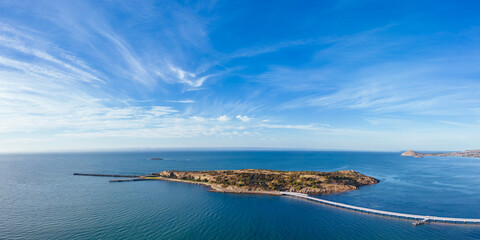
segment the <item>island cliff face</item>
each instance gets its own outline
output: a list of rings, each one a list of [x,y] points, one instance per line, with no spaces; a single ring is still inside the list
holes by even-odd
[[[410,156],[414,157],[421,158],[425,156],[445,156],[464,157],[471,157],[480,158],[480,150],[469,150],[461,152],[457,152],[437,153],[420,153],[410,150],[400,154],[403,156]]]
[[[277,194],[281,191],[305,193],[310,194],[322,194],[337,193],[355,190],[364,185],[377,184],[379,180],[359,173],[352,170],[331,172],[305,171],[281,171],[269,170],[245,169],[243,170],[198,171],[164,171],[146,176],[146,179],[154,179],[193,183],[205,185],[209,187],[214,191],[223,192],[248,193],[256,193]]]

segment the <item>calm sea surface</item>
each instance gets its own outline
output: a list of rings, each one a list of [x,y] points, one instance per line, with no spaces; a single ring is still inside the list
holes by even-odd
[[[480,218],[480,159],[445,157],[427,157],[423,159],[400,157],[400,153],[273,151],[220,151],[178,152],[166,151],[160,152],[103,153],[14,155],[0,155],[0,239],[480,239],[480,225],[427,224],[413,227],[411,221],[358,213],[284,196],[245,195],[208,192],[207,188],[189,184],[155,181],[108,183],[109,178],[97,177],[73,176],[73,172],[121,174],[143,174],[165,170],[208,170],[252,168],[286,170],[307,170],[330,171],[353,169],[382,180],[379,184],[346,193],[317,197],[370,208],[423,215]],[[151,161],[150,157],[163,157],[163,161]]]

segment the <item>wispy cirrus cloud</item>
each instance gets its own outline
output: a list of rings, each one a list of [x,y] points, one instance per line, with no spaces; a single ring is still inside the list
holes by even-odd
[[[40,1],[34,5],[44,5],[43,7],[33,8],[35,15],[48,26],[47,30],[51,31],[64,32],[59,41],[60,36],[53,34],[43,34],[54,41],[61,42],[68,40],[76,45],[74,51],[89,58],[88,61],[94,62],[93,67],[107,75],[109,79],[129,81],[143,85],[149,88],[156,87],[164,82],[181,84],[191,88],[200,88],[213,73],[205,74],[205,66],[211,66],[210,61],[203,60],[190,67],[183,62],[189,59],[194,59],[197,52],[209,51],[208,40],[205,28],[205,20],[200,18],[197,13],[189,8],[174,2],[166,2],[160,7],[150,1],[139,3],[119,4],[111,7],[110,3],[94,4],[88,1],[80,2],[50,4]],[[151,43],[149,33],[138,31],[134,34],[127,33],[120,30],[111,23],[119,17],[107,11],[110,7],[129,13],[124,21],[131,22],[139,18],[160,24],[153,24],[161,29],[162,37],[156,39],[155,44]],[[131,11],[138,8],[149,10],[150,14],[141,13],[137,11]],[[156,12],[152,12],[153,8]]]
[[[15,30],[15,36],[10,33],[7,35],[8,31],[1,31],[6,29],[4,27],[0,32],[0,46],[11,52],[13,51],[18,53],[22,53],[29,56],[34,57],[44,62],[44,66],[52,65],[56,65],[57,69],[62,68],[63,69],[61,77],[70,79],[74,77],[79,80],[87,82],[95,81],[104,82],[97,76],[97,73],[83,63],[76,61],[74,57],[69,55],[66,53],[57,49],[58,53],[63,60],[53,56],[43,50],[36,49],[31,47],[26,46],[32,44],[32,37],[22,34]],[[27,71],[48,74],[48,67],[39,68],[41,67],[35,67],[28,63],[14,60],[8,58],[2,57],[2,65],[10,67],[18,70]],[[59,76],[60,72],[55,75]]]
[[[475,63],[479,60],[478,29],[469,22],[463,22],[461,27],[451,27],[464,20],[460,17],[455,24],[443,24],[444,18],[439,16],[430,28],[416,23],[428,21],[419,11],[416,15],[388,14],[364,22],[342,11],[349,12],[360,4],[303,3],[290,15],[282,11],[270,11],[266,14],[257,14],[271,7],[258,2],[245,9],[232,2],[199,1],[194,4],[175,1],[107,2],[82,1],[72,2],[55,2],[39,0],[28,4],[13,1],[0,3],[3,14],[0,18],[0,135],[0,144],[18,145],[19,139],[29,142],[54,140],[58,143],[81,141],[93,147],[92,141],[105,137],[110,139],[98,143],[114,145],[119,142],[141,146],[204,144],[217,145],[236,144],[330,148],[336,144],[337,148],[388,148],[431,141],[433,147],[450,140],[437,134],[444,131],[465,143],[479,140],[472,133],[480,117],[478,92],[480,73]],[[290,4],[278,3],[276,9],[290,9]],[[415,142],[410,137],[417,132],[421,133]]]
[[[480,86],[478,82],[471,78],[480,74],[476,68],[467,68],[448,59],[430,58],[421,62],[403,63],[374,64],[349,73],[336,73],[327,77],[321,76],[318,84],[312,83],[301,89],[308,96],[303,96],[285,103],[282,107],[288,109],[311,107],[330,109],[361,110],[373,114],[401,113],[405,114],[426,115],[478,115],[473,109],[480,103],[476,91]],[[462,57],[456,56],[464,59],[459,62],[473,61],[472,56],[468,54]],[[462,71],[464,76],[451,76],[454,71]],[[336,83],[328,80],[336,78],[349,80]],[[301,79],[304,74],[298,71],[292,71],[292,75],[296,74]],[[307,76],[315,72],[307,72]]]
[[[189,86],[190,87],[197,88],[202,86],[207,79],[211,77],[211,75],[206,75],[198,78],[196,74],[185,71],[179,68],[174,67],[170,65],[169,68],[172,74],[171,75],[173,74],[172,78],[174,78],[176,82],[185,84]],[[161,76],[165,78],[166,77],[165,73],[160,73],[160,77]]]
[[[177,103],[195,103],[195,101],[190,99],[186,99],[188,100],[169,100],[166,102]]]
[[[81,106],[92,105],[97,105],[96,100],[99,99],[100,86],[105,86],[105,81],[99,77],[103,75],[64,51],[54,47],[50,43],[43,47],[37,45],[34,37],[19,30],[13,31],[8,31],[9,26],[4,25],[0,30],[0,46],[3,50],[0,56],[0,115],[2,115],[2,121],[8,129],[17,129],[15,123],[27,122],[28,116],[34,115],[38,118],[47,115],[61,114]],[[90,89],[89,93],[85,93],[85,89]],[[5,124],[6,120],[13,124]]]

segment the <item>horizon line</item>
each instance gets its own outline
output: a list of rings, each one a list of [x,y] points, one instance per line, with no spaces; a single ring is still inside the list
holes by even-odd
[[[15,154],[45,154],[78,153],[89,153],[130,152],[137,152],[168,151],[308,151],[329,152],[333,151],[338,152],[400,152],[408,151],[413,149],[391,150],[365,149],[332,149],[310,148],[290,148],[268,147],[159,147],[157,148],[113,148],[91,149],[79,149],[57,150],[33,151],[8,151],[0,152],[0,155]],[[440,151],[428,150],[413,150],[419,152],[425,152],[429,153],[434,152],[438,152]],[[458,151],[460,150],[443,150],[442,152],[449,152]]]

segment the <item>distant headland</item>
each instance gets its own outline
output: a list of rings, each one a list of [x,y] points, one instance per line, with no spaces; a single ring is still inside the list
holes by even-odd
[[[460,152],[456,152],[436,153],[419,153],[412,150],[410,150],[400,154],[403,156],[409,156],[419,158],[421,158],[425,156],[444,156],[463,157],[469,157],[480,158],[480,150],[469,150]]]

